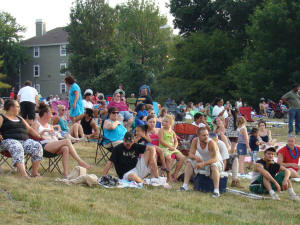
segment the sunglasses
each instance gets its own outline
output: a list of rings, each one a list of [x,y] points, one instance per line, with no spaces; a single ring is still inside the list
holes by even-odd
[[[112,112],[112,114],[118,114],[120,112]]]

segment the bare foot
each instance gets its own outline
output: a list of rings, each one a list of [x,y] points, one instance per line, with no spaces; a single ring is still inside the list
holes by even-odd
[[[41,178],[42,176],[38,173],[36,174],[32,174],[32,177],[37,178]]]
[[[79,166],[81,166],[87,169],[88,170],[89,170],[93,167],[92,166],[84,162],[80,163],[79,162]]]

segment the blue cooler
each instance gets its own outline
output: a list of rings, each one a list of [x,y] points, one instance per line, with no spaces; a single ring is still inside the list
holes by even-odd
[[[195,191],[206,192],[212,192],[214,191],[214,187],[212,179],[210,177],[203,174],[197,174],[197,175],[194,180],[194,189]],[[228,177],[227,173],[222,173],[221,176],[220,180],[219,189],[220,193],[226,192]]]

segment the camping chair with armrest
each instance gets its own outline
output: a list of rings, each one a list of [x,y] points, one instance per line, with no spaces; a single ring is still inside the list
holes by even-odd
[[[95,157],[95,164],[97,165],[102,161],[106,162],[109,160],[109,156],[111,153],[113,149],[113,145],[112,142],[108,141],[110,140],[104,137],[104,132],[103,127],[105,120],[102,120],[101,127],[99,130],[99,136],[97,141],[97,145]],[[105,144],[106,140],[109,143]],[[99,156],[99,160],[98,158]]]

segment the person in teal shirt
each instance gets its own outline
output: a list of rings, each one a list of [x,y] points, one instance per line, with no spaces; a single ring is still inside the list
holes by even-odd
[[[84,108],[82,100],[81,90],[78,84],[76,82],[75,84],[75,79],[70,75],[65,78],[65,82],[67,86],[69,89],[69,95],[70,113],[70,117],[73,123],[76,121],[76,118],[84,113]]]

